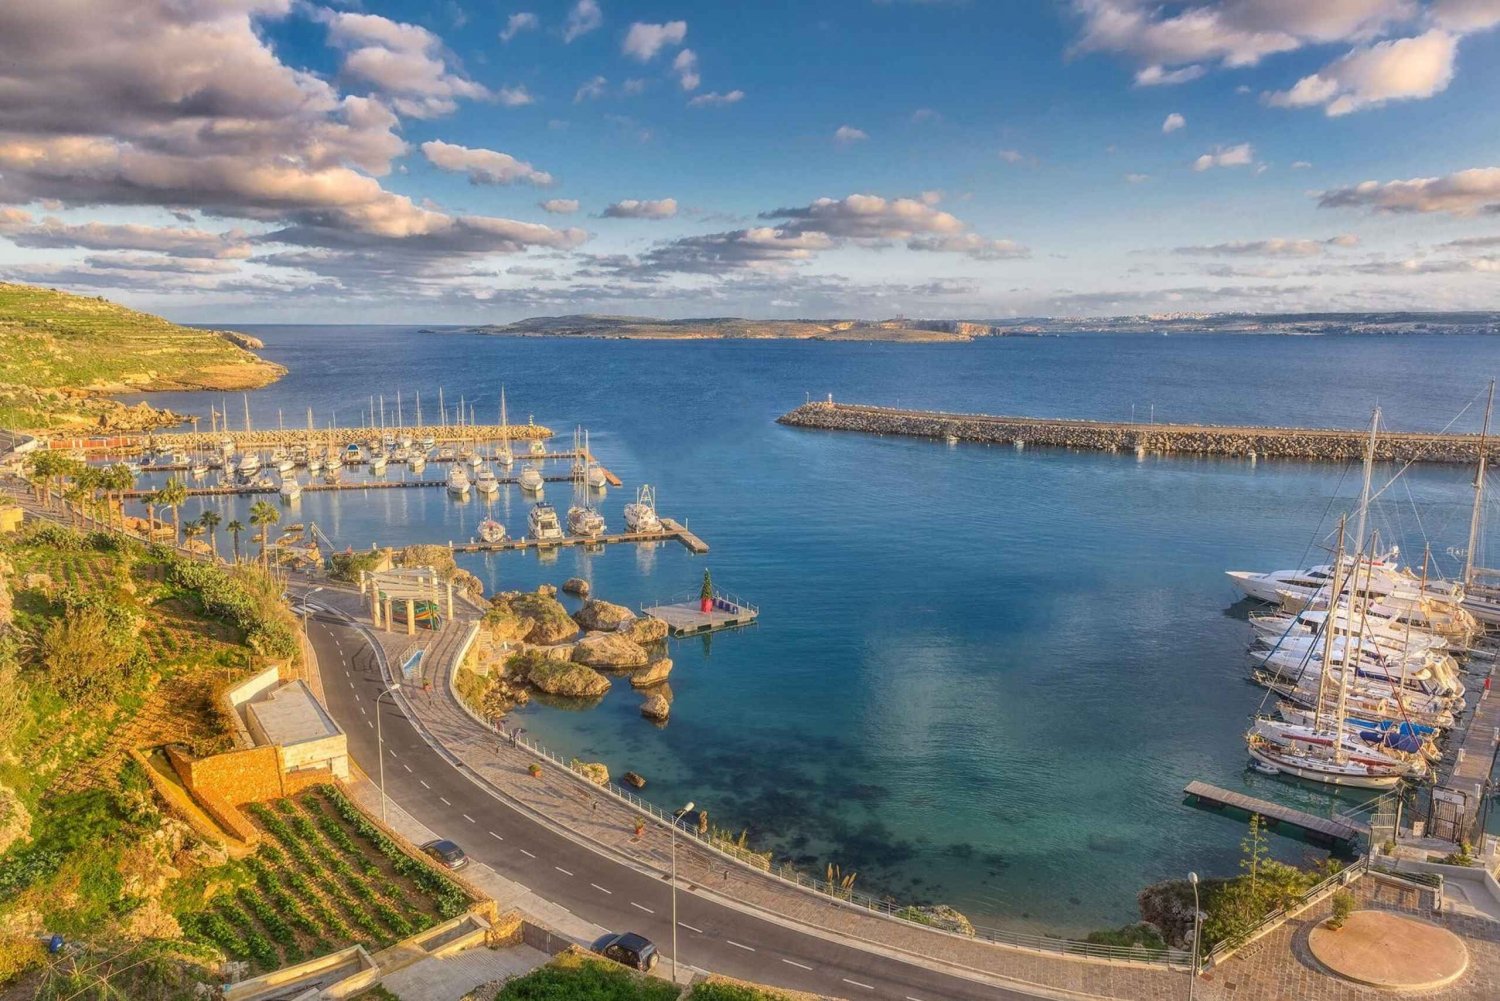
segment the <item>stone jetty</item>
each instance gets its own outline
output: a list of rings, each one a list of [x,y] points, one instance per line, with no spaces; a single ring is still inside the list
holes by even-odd
[[[945,439],[950,435],[964,441],[1012,445],[1018,448],[1033,446],[1147,453],[1346,462],[1363,458],[1369,430],[1104,422],[919,411],[830,402],[805,404],[779,418],[777,422],[794,427]],[[1381,461],[1456,463],[1473,463],[1478,456],[1479,436],[1379,431],[1374,457]],[[1500,439],[1491,436],[1485,448],[1491,462],[1500,461]]]

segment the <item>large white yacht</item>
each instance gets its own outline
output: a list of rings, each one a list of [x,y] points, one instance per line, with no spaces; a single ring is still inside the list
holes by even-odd
[[[531,539],[539,543],[556,542],[564,539],[564,532],[559,522],[555,508],[550,503],[537,503],[532,508],[528,516],[528,532]]]
[[[498,493],[500,484],[495,472],[487,465],[481,465],[473,481],[475,489],[482,495],[492,496]]]
[[[447,478],[447,489],[450,494],[457,497],[467,497],[470,491],[471,486],[469,478],[463,464],[453,463],[449,468]]]
[[[527,465],[520,474],[518,481],[522,490],[535,494],[543,488],[544,482],[542,475],[535,465]]]
[[[649,484],[643,484],[638,490],[636,502],[625,505],[623,514],[625,525],[630,532],[646,533],[661,532],[662,525],[655,509],[654,492]]]

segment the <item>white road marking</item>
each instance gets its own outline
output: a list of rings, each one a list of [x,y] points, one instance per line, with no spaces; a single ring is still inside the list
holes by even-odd
[[[558,866],[554,866],[554,869],[570,877],[574,875],[573,873],[569,871]]]
[[[403,767],[411,774],[412,770],[410,766],[403,763]]]
[[[445,798],[440,796],[440,801],[446,806],[450,806],[451,808],[451,803]]]
[[[699,934],[703,934],[702,930],[695,927],[679,921],[678,924],[682,927],[688,930]]]
[[[473,818],[466,814],[462,814],[465,820],[471,823],[475,823]]]
[[[874,988],[870,985],[848,979],[849,978],[840,978],[846,983],[868,990],[874,990]]]
[[[753,948],[736,942],[735,941],[726,939],[727,944],[739,948],[743,950],[752,952],[757,951]]]
[[[905,1001],[924,1001],[922,999],[909,995],[905,997]]]
[[[364,715],[368,715],[366,709],[362,706],[360,706],[360,710],[363,716]]]
[[[781,958],[783,963],[797,967],[801,969],[811,971],[812,967],[789,959]]]
[[[389,752],[392,757],[397,757],[397,752],[393,749],[389,749]]]
[[[374,728],[374,722],[368,719],[366,721],[368,726],[371,728]]]
[[[503,841],[504,839],[499,835],[492,831],[489,832],[489,834],[496,839]]]
[[[430,790],[431,787],[427,784],[425,780],[419,780],[420,784],[425,788]]]
[[[611,896],[613,892],[595,883],[589,884],[594,888]]]
[[[357,702],[361,701],[359,696],[356,691],[355,698],[356,702]]]
[[[630,905],[647,913],[654,914],[654,910],[632,901]]]
[[[525,855],[531,858],[535,859],[537,856],[523,848],[519,850]]]

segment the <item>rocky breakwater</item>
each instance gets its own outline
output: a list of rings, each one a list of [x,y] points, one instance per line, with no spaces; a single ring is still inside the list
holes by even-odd
[[[777,423],[803,428],[944,439],[950,436],[969,442],[1165,454],[1196,454],[1243,458],[1272,458],[1343,462],[1361,459],[1368,439],[1368,430],[1349,430],[1240,426],[1119,423],[916,411],[820,401],[804,405],[780,417]],[[1478,456],[1478,436],[1381,431],[1376,438],[1376,460],[1406,462],[1473,463]],[[1500,460],[1500,439],[1492,438],[1485,444],[1490,461]]]

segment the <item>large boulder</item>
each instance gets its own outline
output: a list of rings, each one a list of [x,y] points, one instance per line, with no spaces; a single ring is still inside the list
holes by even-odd
[[[483,601],[483,583],[475,574],[461,568],[456,568],[450,575],[455,591],[463,594],[475,601]]]
[[[546,583],[538,584],[535,594],[545,597],[554,598],[558,592],[557,586]]]
[[[611,632],[590,632],[585,635],[572,650],[572,661],[607,670],[623,671],[644,667],[648,662],[649,656],[645,649],[619,633]]]
[[[641,706],[641,714],[648,719],[659,722],[665,722],[670,716],[670,704],[667,699],[660,695],[651,695]]]
[[[647,666],[633,672],[630,678],[631,686],[638,688],[645,688],[657,685],[665,681],[673,668],[673,662],[668,658],[663,657],[651,662]]]
[[[562,591],[571,594],[582,597],[586,597],[590,594],[591,587],[588,581],[577,577],[573,577],[566,580],[562,586]]]
[[[609,785],[610,777],[608,769],[604,763],[596,762],[585,762],[574,760],[574,769],[588,781],[601,786]]]
[[[666,639],[668,632],[668,626],[664,621],[653,616],[641,616],[632,620],[621,630],[629,639],[643,646],[661,642]]]
[[[403,567],[431,567],[441,576],[447,580],[457,568],[452,551],[447,545],[433,544],[416,544],[407,546],[400,550],[394,562]]]
[[[507,666],[508,676],[518,679],[523,678],[535,688],[547,694],[573,698],[595,698],[607,693],[612,685],[607,678],[583,664],[554,660],[531,653],[514,656]]]
[[[578,627],[566,610],[555,598],[538,594],[508,593],[492,599],[490,611],[486,613],[485,622],[496,634],[538,645],[552,645],[572,639],[578,633]]]
[[[574,618],[585,630],[616,631],[636,617],[627,607],[595,599],[587,600]]]

